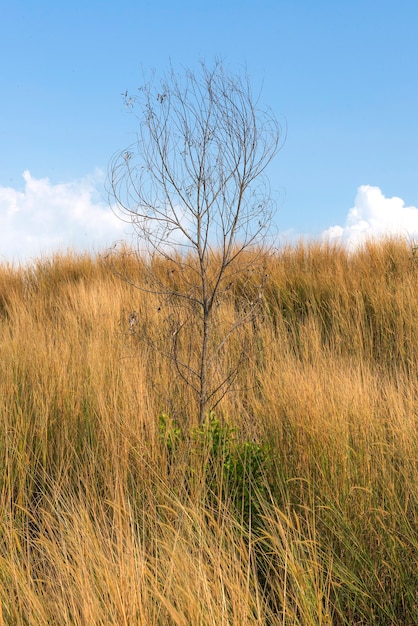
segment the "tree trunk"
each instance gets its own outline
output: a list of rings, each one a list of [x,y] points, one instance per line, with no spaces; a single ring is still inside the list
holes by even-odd
[[[199,424],[202,425],[205,419],[208,392],[207,391],[207,373],[208,362],[207,358],[208,354],[209,334],[210,328],[209,312],[206,306],[204,306],[203,315],[202,340],[201,348],[200,379],[199,402]]]

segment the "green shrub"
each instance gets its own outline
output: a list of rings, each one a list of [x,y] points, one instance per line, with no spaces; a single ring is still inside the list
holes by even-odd
[[[206,504],[212,509],[220,504],[231,506],[239,521],[255,529],[260,523],[260,501],[267,496],[268,486],[268,472],[270,465],[270,453],[267,445],[254,441],[240,439],[237,428],[231,426],[227,423],[221,423],[214,413],[210,413],[204,423],[199,427],[183,431],[177,422],[165,414],[159,415],[159,426],[160,438],[167,450],[169,463],[175,463],[174,453],[181,442],[188,444],[191,462],[186,470],[186,480],[192,480],[196,465],[194,461],[199,456],[203,469]]]

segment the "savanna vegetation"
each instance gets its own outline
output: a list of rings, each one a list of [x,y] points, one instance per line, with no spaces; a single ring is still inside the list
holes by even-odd
[[[228,370],[228,355],[246,355],[230,389],[203,423],[199,422],[199,403],[192,389],[179,378],[174,362],[163,353],[164,339],[172,333],[170,301],[132,287],[110,271],[104,258],[72,254],[53,256],[24,267],[0,266],[0,625],[206,626],[235,625],[414,625],[418,623],[418,380],[418,260],[407,241],[389,240],[349,252],[339,247],[311,243],[282,250],[263,260],[264,265],[234,283],[214,314],[232,322],[255,296],[262,299],[258,308],[218,355],[219,375]],[[127,252],[116,260],[139,282],[144,273]],[[167,272],[166,260],[153,258],[154,272]],[[178,348],[193,353],[193,332]],[[261,270],[265,278],[261,297],[257,292]]]

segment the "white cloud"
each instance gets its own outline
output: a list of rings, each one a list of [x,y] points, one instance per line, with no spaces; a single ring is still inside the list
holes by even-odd
[[[91,176],[69,182],[54,184],[47,178],[36,179],[27,171],[23,173],[24,187],[22,191],[9,187],[0,187],[0,260],[24,261],[56,251],[64,251],[68,249],[98,251],[121,239],[126,239],[134,233],[132,227],[115,216],[106,200],[99,193],[103,188],[104,174],[98,170]],[[344,225],[333,225],[321,234],[321,238],[342,243],[350,247],[355,247],[367,240],[393,234],[418,238],[418,207],[405,206],[405,202],[399,197],[386,198],[378,187],[364,185],[358,188],[354,206],[348,212]],[[296,240],[296,233],[288,230],[286,239],[290,241]]]
[[[52,184],[48,178],[35,179],[28,170],[23,173],[25,184],[22,192],[10,187],[0,187],[0,260],[23,261],[59,250],[64,252],[69,248],[76,250],[100,250],[124,236],[127,226],[116,217],[108,204],[100,195],[99,189],[103,187],[103,173],[99,171],[90,176],[66,183]]]
[[[379,187],[364,185],[358,188],[354,207],[349,210],[344,226],[332,226],[322,233],[322,237],[331,241],[341,242],[349,247],[354,247],[370,239],[375,239],[390,235],[408,236],[413,238],[418,236],[418,208],[413,206],[406,206],[403,200],[398,197],[386,198]]]

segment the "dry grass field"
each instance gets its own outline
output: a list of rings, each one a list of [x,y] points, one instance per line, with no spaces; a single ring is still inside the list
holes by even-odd
[[[112,273],[101,257],[70,254],[40,260],[28,267],[0,266],[0,625],[118,626],[383,625],[416,626],[418,617],[418,258],[408,242],[390,239],[350,253],[341,248],[323,245],[302,245],[277,252],[269,261],[260,314],[230,342],[229,351],[245,347],[245,361],[233,388],[203,425],[197,426],[197,400],[176,376],[172,362],[141,340],[142,332],[164,338],[168,332],[169,305],[160,306],[158,297],[133,288]],[[241,295],[237,282],[219,314],[233,320]],[[224,351],[217,365],[221,374],[229,355]],[[135,310],[135,328],[130,329],[129,316]]]

